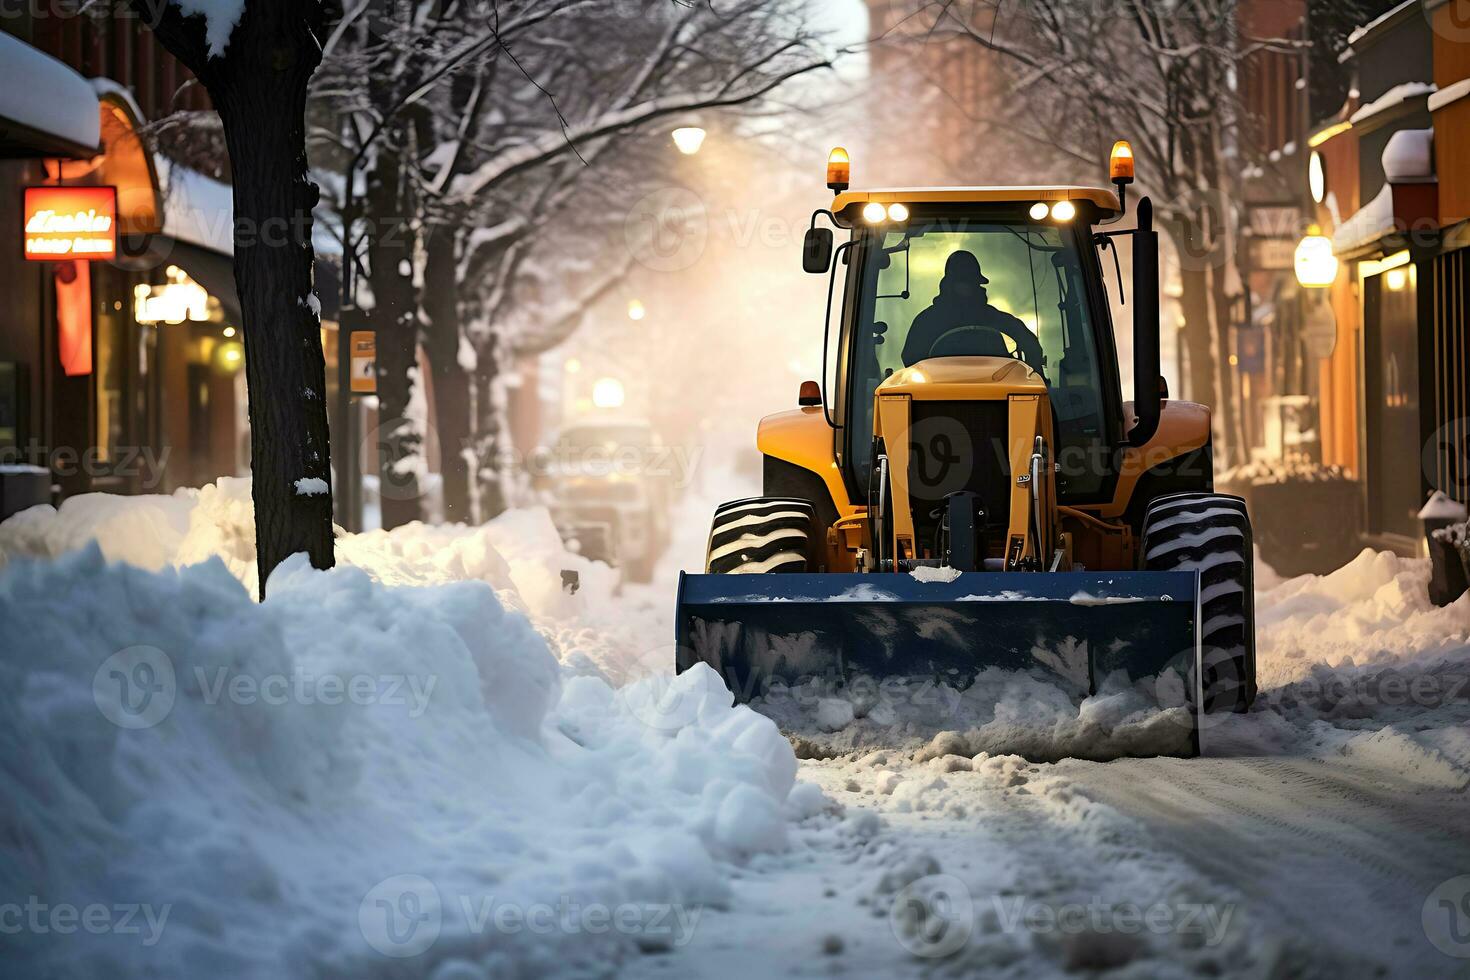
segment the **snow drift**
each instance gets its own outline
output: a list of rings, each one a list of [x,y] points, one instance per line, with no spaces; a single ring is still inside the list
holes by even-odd
[[[648,679],[616,691],[594,672],[563,672],[526,611],[576,598],[542,586],[530,560],[491,549],[484,534],[430,530],[350,540],[342,552],[374,567],[316,571],[298,555],[273,573],[267,602],[257,604],[246,587],[245,526],[198,521],[204,508],[234,505],[207,490],[195,497],[92,501],[5,524],[0,612],[9,632],[0,670],[0,890],[33,925],[6,937],[6,968],[28,975],[151,976],[523,976],[603,970],[634,952],[687,942],[703,909],[726,902],[733,867],[786,845],[788,822],[811,806],[787,807],[797,768],[791,748],[769,720],[730,702],[722,684],[706,671]],[[219,554],[196,566],[153,570],[108,562],[105,551],[168,566],[208,542]],[[102,541],[46,561],[16,557],[18,539],[32,552],[59,552],[99,529]],[[451,574],[468,581],[399,585]]]
[[[513,510],[482,526],[412,524],[389,531],[376,530],[358,534],[339,533],[336,543],[337,565],[361,568],[374,580],[388,585],[432,585],[475,580],[490,585],[503,605],[525,613],[547,639],[558,659],[618,683],[649,672],[644,663],[658,624],[629,612],[638,608],[615,600],[616,571],[567,551],[545,509]],[[31,507],[0,524],[0,567],[17,557],[57,557],[95,542],[106,559],[151,570],[187,566],[215,558],[254,595],[258,590],[252,502],[249,479],[227,477],[200,489],[181,489],[170,495],[121,496],[96,492],[66,499],[59,507]],[[575,572],[580,584],[573,595],[563,583],[562,571]]]

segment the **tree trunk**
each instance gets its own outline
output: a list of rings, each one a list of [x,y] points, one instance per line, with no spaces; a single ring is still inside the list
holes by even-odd
[[[241,302],[252,447],[252,484],[260,596],[264,598],[268,575],[286,557],[304,551],[317,569],[333,566],[333,544],[326,383],[318,314],[308,306],[313,274],[312,211],[320,192],[307,177],[304,116],[308,82],[320,60],[320,7],[297,0],[250,0],[221,58],[207,56],[204,17],[183,17],[175,4],[146,17],[162,44],[191,69],[206,87],[220,116],[233,175],[235,277]]]
[[[1211,295],[1216,324],[1216,356],[1219,428],[1225,436],[1221,460],[1226,467],[1233,467],[1245,461],[1244,439],[1236,398],[1235,384],[1238,372],[1230,363],[1233,330],[1230,298],[1226,292],[1224,268],[1215,268],[1211,277]]]
[[[475,378],[475,401],[478,409],[479,435],[477,442],[477,482],[479,489],[479,520],[488,520],[502,513],[509,505],[504,468],[506,464],[503,446],[505,437],[503,394],[498,388],[499,356],[494,337],[478,348],[478,363]]]
[[[456,263],[458,257],[453,229],[436,224],[430,229],[425,246],[425,267],[422,305],[426,321],[425,345],[433,375],[433,388],[442,477],[444,522],[473,522],[470,457],[473,453],[472,409],[469,372],[459,363],[460,346],[464,341],[460,322]]]
[[[412,279],[413,235],[406,216],[409,212],[397,152],[380,153],[368,178],[367,195],[369,277],[374,303],[370,319],[376,332],[379,410],[377,430],[364,441],[364,449],[378,460],[382,528],[391,529],[423,518],[422,493],[418,477],[424,463],[424,440],[419,419],[409,417],[413,387],[412,371],[417,367],[417,295]],[[400,127],[384,136],[389,146],[398,146],[408,134]]]
[[[1172,224],[1170,228],[1179,260],[1182,291],[1181,306],[1185,319],[1183,342],[1187,356],[1187,376],[1179,380],[1186,386],[1183,397],[1213,407],[1216,403],[1213,348],[1211,330],[1209,273],[1201,242],[1203,231],[1198,221],[1185,217]]]

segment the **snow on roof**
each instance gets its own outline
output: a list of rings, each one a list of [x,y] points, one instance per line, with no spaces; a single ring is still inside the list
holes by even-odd
[[[1410,183],[1431,181],[1435,179],[1433,148],[1434,129],[1401,130],[1394,133],[1387,144],[1381,158],[1386,179],[1391,183]]]
[[[233,192],[230,186],[161,156],[155,156],[164,201],[163,232],[173,238],[226,255],[233,255]]]
[[[1356,44],[1379,28],[1406,8],[1418,5],[1422,0],[1405,0],[1385,13],[1366,24],[1358,27],[1349,35],[1348,42],[1350,47]]]
[[[137,102],[132,90],[111,78],[103,77],[93,77],[86,80],[98,97],[111,97],[128,108],[134,118],[140,121],[146,120],[146,116]]]
[[[0,117],[84,148],[97,149],[100,139],[100,116],[97,97],[87,80],[65,64],[8,34],[0,32]]]
[[[1337,229],[1332,238],[1333,251],[1337,254],[1347,253],[1377,240],[1395,229],[1395,218],[1391,183],[1385,183],[1377,196],[1353,215]]]
[[[1407,82],[1394,87],[1375,100],[1361,107],[1351,116],[1349,121],[1356,125],[1376,115],[1412,99],[1435,93],[1438,89],[1433,83],[1421,82]]]
[[[1428,108],[1430,112],[1435,112],[1442,108],[1463,98],[1470,95],[1470,78],[1462,79],[1431,95],[1428,100]]]

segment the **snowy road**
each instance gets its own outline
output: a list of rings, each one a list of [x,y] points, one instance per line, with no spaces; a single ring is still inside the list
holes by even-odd
[[[1263,698],[1252,716],[1228,719],[1205,735],[1206,757],[1031,764],[1017,758],[952,755],[917,763],[902,749],[803,762],[797,778],[818,784],[843,811],[836,825],[863,833],[814,831],[795,842],[793,860],[768,859],[737,879],[731,909],[707,912],[687,947],[635,965],[635,976],[955,975],[981,968],[996,976],[1073,975],[1090,967],[1111,967],[1110,976],[1470,977],[1470,932],[1447,933],[1442,899],[1462,904],[1453,925],[1470,927],[1470,879],[1440,887],[1470,872],[1470,608],[1430,610],[1414,592],[1414,577],[1388,556],[1366,556],[1333,578],[1268,583],[1260,601]],[[894,874],[940,894],[924,906],[948,919],[929,940],[914,939],[900,886],[895,917]],[[1131,920],[1134,907],[1156,925]]]
[[[1147,826],[1161,848],[1180,854],[1204,876],[1237,888],[1253,916],[1294,937],[1304,950],[1336,954],[1358,974],[1371,964],[1400,975],[1428,976],[1450,965],[1427,943],[1421,919],[1424,900],[1445,878],[1470,872],[1469,810],[1464,790],[1424,784],[1389,770],[1314,759],[1136,760],[1109,767],[1057,766],[1059,776],[1072,779],[1079,790]]]
[[[692,943],[671,956],[642,961],[638,976],[825,975],[945,975],[982,967],[1001,976],[1065,975],[1093,964],[1130,968],[1116,975],[1367,977],[1470,976],[1470,960],[1448,958],[1428,941],[1421,918],[1426,900],[1442,881],[1470,871],[1469,809],[1464,790],[1430,785],[1380,769],[1302,758],[1206,758],[1001,766],[944,774],[938,812],[896,813],[868,797],[876,768],[828,762],[806,762],[799,777],[818,782],[853,815],[881,811],[886,827],[866,840],[818,843],[803,861],[738,881],[733,912],[706,912]],[[935,960],[894,925],[881,876],[907,864],[961,882],[958,948]],[[1157,912],[1167,924],[1157,929],[1128,920],[1128,905]],[[1104,909],[1065,924],[1066,907]],[[1017,903],[1030,914],[1040,906],[1057,914],[1017,919]],[[922,765],[909,778],[934,778]]]

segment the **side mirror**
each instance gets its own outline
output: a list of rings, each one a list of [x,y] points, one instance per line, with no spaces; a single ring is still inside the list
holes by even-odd
[[[828,272],[831,266],[833,247],[833,235],[832,229],[813,227],[808,229],[804,237],[802,262],[804,271],[811,274],[820,274]]]

